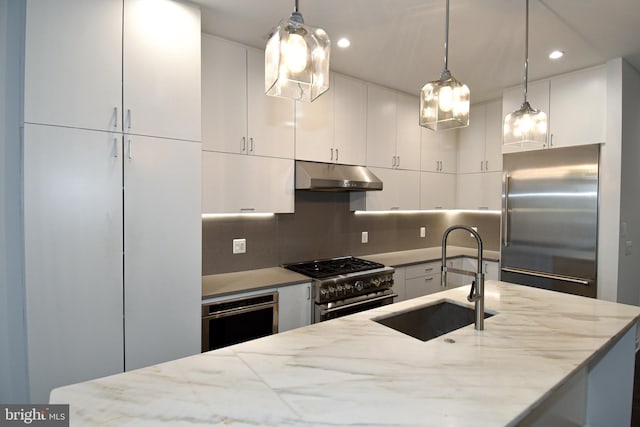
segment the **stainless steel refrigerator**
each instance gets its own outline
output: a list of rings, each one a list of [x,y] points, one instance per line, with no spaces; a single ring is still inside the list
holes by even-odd
[[[501,280],[526,285],[596,298],[598,202],[599,144],[506,154],[503,158],[504,173],[503,178],[501,245]]]

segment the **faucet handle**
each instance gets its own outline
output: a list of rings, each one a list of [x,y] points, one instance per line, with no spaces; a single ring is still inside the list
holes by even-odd
[[[468,301],[470,302],[474,302],[478,300],[479,300],[480,296],[476,294],[475,295],[476,287],[476,282],[477,281],[473,280],[471,286],[470,292],[467,298]]]

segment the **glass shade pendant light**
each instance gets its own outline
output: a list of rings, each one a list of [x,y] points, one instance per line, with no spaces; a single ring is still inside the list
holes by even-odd
[[[265,91],[267,95],[281,97],[310,102],[329,89],[330,40],[327,33],[322,29],[305,25],[302,15],[298,10],[298,0],[295,0],[295,9],[289,18],[281,21],[270,36],[266,46],[265,57]]]
[[[503,145],[525,144],[530,145],[542,145],[546,143],[547,131],[547,117],[544,112],[531,107],[527,99],[528,79],[528,46],[529,0],[526,0],[525,44],[524,81],[524,101],[521,107],[517,110],[510,113],[504,118],[503,129]]]
[[[429,82],[422,89],[420,95],[420,125],[435,131],[469,126],[469,120],[470,92],[467,86],[454,78],[448,68],[448,45],[449,23],[449,0],[446,0],[446,13],[444,69],[441,74],[439,80]]]

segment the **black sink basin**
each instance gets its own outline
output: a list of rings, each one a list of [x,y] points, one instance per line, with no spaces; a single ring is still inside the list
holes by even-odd
[[[446,301],[431,305],[420,307],[415,309],[386,317],[374,319],[376,322],[423,341],[427,341],[473,323],[475,315],[473,309],[468,308]],[[493,315],[485,312],[485,319]]]

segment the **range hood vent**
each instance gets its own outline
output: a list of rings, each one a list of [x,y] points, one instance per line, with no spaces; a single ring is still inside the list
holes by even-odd
[[[383,190],[383,185],[382,181],[364,166],[357,166],[327,163],[321,163],[305,161],[296,161],[296,189],[314,191],[360,191]]]

